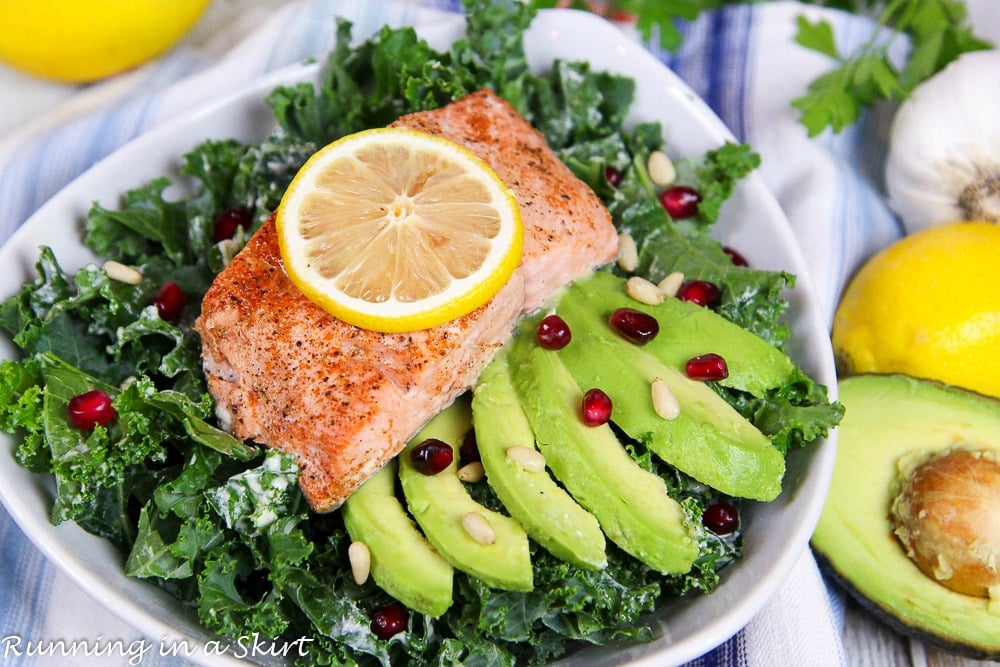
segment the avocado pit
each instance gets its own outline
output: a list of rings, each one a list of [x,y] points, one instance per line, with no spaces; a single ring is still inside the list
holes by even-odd
[[[954,448],[932,454],[918,461],[902,462],[899,492],[892,503],[891,517],[895,534],[911,559],[924,574],[951,590],[966,595],[982,597],[1000,596],[1000,517],[997,512],[1000,502],[1000,464],[996,452]]]

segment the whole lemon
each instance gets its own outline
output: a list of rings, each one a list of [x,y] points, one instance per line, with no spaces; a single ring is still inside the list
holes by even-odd
[[[68,82],[89,82],[129,69],[163,53],[178,42],[193,26],[212,0],[0,0],[0,60],[19,70],[45,78]]]
[[[832,339],[839,370],[845,375],[865,372],[898,373],[935,380],[1000,397],[1000,225],[983,222],[952,222],[911,234],[888,246],[868,260],[848,284],[834,317]]]

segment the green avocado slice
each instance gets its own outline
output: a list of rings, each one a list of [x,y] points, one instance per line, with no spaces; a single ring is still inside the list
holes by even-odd
[[[546,470],[529,470],[507,456],[507,451],[512,445],[535,449],[535,441],[531,426],[521,406],[510,377],[506,352],[500,352],[481,374],[473,393],[472,412],[479,453],[490,485],[511,515],[518,520],[532,538],[558,558],[585,569],[600,569],[607,565],[605,538],[598,521],[553,480]]]
[[[416,527],[395,493],[397,462],[392,460],[358,489],[346,500],[342,510],[345,525],[352,540],[366,544],[371,556],[371,576],[379,587],[408,607],[426,615],[437,617],[443,615],[453,602],[453,568],[430,545]]]
[[[627,307],[655,316],[663,326],[657,336],[644,346],[644,350],[660,359],[664,365],[682,369],[688,359],[709,352],[720,354],[729,362],[729,376],[718,383],[724,386],[745,391],[760,398],[769,390],[783,386],[794,376],[796,368],[793,361],[784,353],[763,339],[733,323],[709,308],[675,298],[669,298],[656,305],[643,304],[628,296],[625,290],[626,280],[606,271],[600,271],[570,286],[560,301],[587,304],[593,316],[605,320],[616,308]]]
[[[430,542],[443,558],[457,569],[481,580],[490,586],[510,590],[531,590],[533,586],[533,573],[527,534],[516,520],[482,506],[472,498],[457,475],[457,451],[466,433],[472,426],[469,401],[463,396],[437,415],[414,436],[399,457],[399,477],[409,510]],[[429,438],[435,438],[451,445],[456,454],[455,459],[447,468],[434,475],[423,474],[414,467],[411,458],[411,450]],[[478,514],[489,523],[495,534],[495,543],[483,544],[472,537],[463,526],[463,518],[470,513]]]
[[[697,541],[680,505],[667,494],[665,483],[661,478],[638,467],[607,423],[593,428],[586,425],[579,414],[583,392],[555,353],[538,347],[530,336],[521,335],[515,338],[510,355],[512,378],[539,447],[554,475],[577,501],[597,518],[606,536],[625,551],[655,570],[664,573],[684,573],[690,569],[699,553]]]
[[[610,396],[614,405],[612,420],[628,435],[643,443],[660,458],[699,481],[725,494],[764,501],[774,500],[780,493],[785,467],[785,459],[767,437],[703,382],[689,379],[682,371],[683,363],[671,367],[646,350],[650,343],[642,347],[624,339],[610,327],[606,308],[577,296],[572,288],[558,303],[558,313],[567,322],[574,337],[571,343],[557,353],[578,383],[583,388],[598,387]],[[664,419],[654,409],[650,387],[655,378],[664,380],[681,407],[675,419]],[[662,332],[673,328],[674,322],[661,312],[655,311]],[[740,368],[737,360],[730,363],[730,368]]]
[[[898,486],[899,471],[917,455],[928,455],[954,448],[1000,452],[1000,400],[935,382],[898,375],[858,375],[839,381],[839,400],[845,407],[845,415],[839,427],[837,455],[829,493],[811,543],[824,570],[842,583],[863,605],[896,630],[953,653],[989,660],[1000,660],[1000,611],[997,600],[956,593],[923,573],[910,558],[895,535],[889,512]]]

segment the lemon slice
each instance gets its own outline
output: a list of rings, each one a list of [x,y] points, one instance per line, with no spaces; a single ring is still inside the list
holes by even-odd
[[[520,262],[523,234],[520,212],[513,194],[487,164],[458,144],[429,134],[406,129],[384,128],[360,132],[337,140],[314,154],[294,177],[276,212],[276,225],[282,258],[289,278],[310,299],[336,317],[359,327],[384,332],[412,331],[432,327],[467,314],[487,302],[505,284]]]

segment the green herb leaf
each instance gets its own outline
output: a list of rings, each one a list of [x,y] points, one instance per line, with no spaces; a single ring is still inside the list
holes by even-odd
[[[801,121],[812,137],[828,128],[837,133],[856,122],[861,112],[881,100],[902,100],[920,83],[938,72],[963,53],[990,48],[990,43],[974,35],[967,21],[967,11],[962,0],[891,0],[882,4],[871,37],[853,52],[844,54],[836,46],[832,28],[827,21],[811,22],[803,17],[798,17],[796,42],[835,60],[835,68],[811,82],[806,93],[791,103],[801,112]],[[900,70],[888,57],[889,45],[901,36],[910,40],[910,50]]]
[[[296,513],[299,500],[297,481],[298,468],[292,458],[276,450],[269,450],[262,465],[233,476],[224,485],[213,490],[208,497],[209,502],[228,528],[252,536],[260,535],[274,522],[281,517]]]
[[[186,433],[195,441],[226,456],[242,461],[249,461],[259,454],[258,449],[238,440],[230,434],[204,421],[209,418],[211,410],[211,399],[207,394],[203,395],[200,403],[196,403],[188,396],[180,392],[168,389],[150,393],[146,397],[150,404],[175,418],[183,427]]]
[[[166,579],[182,579],[194,575],[193,559],[189,557],[179,557],[163,538],[162,534],[153,527],[153,520],[146,506],[140,512],[135,543],[125,564],[125,575],[141,578],[156,577]]]
[[[16,456],[23,465],[55,476],[54,522],[69,520],[122,546],[127,574],[150,579],[196,611],[205,628],[231,638],[310,638],[309,661],[314,664],[416,664],[511,665],[548,663],[576,644],[650,640],[654,631],[641,620],[666,597],[715,587],[721,569],[737,556],[740,545],[701,535],[702,555],[690,574],[664,578],[615,549],[603,571],[580,571],[537,548],[533,555],[535,591],[498,591],[459,573],[455,579],[456,603],[440,620],[411,615],[408,631],[384,642],[370,630],[370,614],[390,599],[372,582],[354,583],[347,556],[348,537],[339,513],[313,514],[304,503],[294,459],[273,449],[263,452],[215,427],[200,365],[200,344],[190,326],[203,292],[226,259],[212,232],[214,216],[232,206],[247,206],[257,225],[276,205],[294,173],[317,147],[345,133],[387,124],[403,113],[439,106],[477,88],[492,87],[541,129],[560,157],[606,201],[617,224],[640,242],[643,271],[653,276],[676,269],[720,282],[726,295],[720,312],[779,345],[785,338],[783,289],[793,285],[792,275],[734,266],[710,232],[738,180],[758,166],[757,156],[745,146],[727,145],[700,157],[677,161],[679,181],[697,187],[704,197],[695,219],[672,222],[661,207],[645,167],[650,151],[664,149],[661,128],[656,124],[624,125],[635,83],[577,62],[561,62],[542,75],[528,73],[521,36],[533,17],[533,7],[515,0],[465,0],[468,34],[443,53],[429,48],[410,28],[384,29],[373,39],[357,43],[343,21],[318,87],[304,84],[277,89],[267,98],[280,128],[257,144],[208,140],[184,156],[181,169],[190,199],[167,201],[168,181],[160,178],[125,195],[120,211],[95,205],[86,224],[86,241],[94,251],[135,266],[144,276],[137,286],[112,280],[95,264],[69,275],[44,248],[38,263],[39,279],[0,305],[0,323],[22,348],[23,360],[0,363],[0,428],[21,437]],[[807,443],[835,419],[820,388],[802,382],[757,402],[740,395],[729,398],[788,447]],[[641,465],[663,477],[695,527],[708,493],[648,453],[641,443],[624,443]],[[72,396],[97,386],[112,396],[117,417],[85,433],[69,425],[65,409]],[[680,35],[672,21],[722,3],[713,0],[673,0],[656,4],[641,25],[650,30],[657,19],[668,42]],[[148,300],[165,279],[180,282],[190,307],[176,324],[160,321]],[[469,488],[486,506],[501,507],[486,483]],[[622,171],[622,184],[613,188],[605,177],[608,166]],[[874,61],[865,77],[886,84]],[[247,229],[233,238],[237,245],[248,238]]]
[[[813,22],[803,15],[796,18],[798,32],[795,38],[796,42],[805,47],[833,58],[839,56],[832,27],[829,22],[822,20]]]

